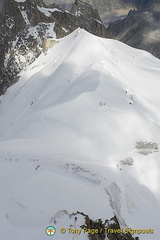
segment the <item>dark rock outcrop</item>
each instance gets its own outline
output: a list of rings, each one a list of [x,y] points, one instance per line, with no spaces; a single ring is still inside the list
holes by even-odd
[[[27,0],[23,3],[24,2],[17,2],[13,0],[5,0],[4,9],[4,13],[0,30],[0,53],[1,51],[0,60],[0,64],[1,68],[0,75],[0,94],[4,93],[9,86],[15,82],[17,73],[25,67],[28,63],[33,61],[40,53],[40,44],[42,44],[43,34],[45,35],[48,26],[44,23],[49,21],[42,13],[38,11],[37,7],[33,1]],[[33,30],[37,24],[37,34],[33,34]],[[36,40],[39,36],[39,41]]]
[[[99,219],[95,221],[91,219],[90,218],[87,214],[86,214],[82,212],[78,211],[75,213],[70,214],[70,216],[75,216],[76,220],[78,215],[82,215],[83,216],[85,220],[85,224],[80,227],[85,231],[88,230],[88,231],[90,230],[92,231],[88,232],[88,236],[89,240],[105,240],[107,235],[107,237],[110,240],[140,240],[139,237],[132,237],[132,236],[129,232],[125,233],[124,233],[122,228],[121,228],[118,220],[116,216],[112,217],[110,220],[106,219],[103,223],[101,219]]]
[[[82,229],[86,229],[85,228],[89,229],[93,229],[98,230],[97,233],[92,233],[94,232],[89,233],[88,236],[89,240],[104,240],[106,239],[106,235],[109,240],[139,240],[139,238],[133,238],[131,234],[129,233],[123,233],[123,231],[120,226],[118,220],[116,216],[112,217],[109,221],[108,219],[103,223],[101,219],[99,219],[95,221],[91,220],[87,214],[85,217],[85,225],[81,226]],[[115,229],[115,233],[114,231]]]

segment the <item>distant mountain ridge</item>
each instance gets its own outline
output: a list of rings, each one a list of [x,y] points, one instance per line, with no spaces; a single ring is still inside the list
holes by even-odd
[[[112,38],[119,40],[133,47],[146,50],[150,52],[155,56],[159,58],[160,58],[160,2],[157,0],[145,0],[139,1],[139,0],[134,2],[137,7],[137,10],[131,10],[126,18],[117,20],[116,22],[110,23],[110,24],[107,29]]]

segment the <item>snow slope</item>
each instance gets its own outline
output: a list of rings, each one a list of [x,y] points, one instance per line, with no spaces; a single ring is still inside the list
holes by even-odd
[[[45,54],[41,54],[39,58],[25,70],[21,74],[20,80],[16,84],[9,88],[5,95],[1,98],[0,111],[0,189],[2,196],[0,203],[2,207],[0,213],[0,233],[4,240],[48,239],[44,229],[49,225],[55,225],[52,220],[56,220],[57,228],[69,226],[75,220],[67,215],[77,211],[82,211],[94,220],[100,218],[104,220],[116,215],[120,221],[121,227],[129,227],[135,229],[154,229],[154,234],[141,234],[139,239],[148,239],[157,240],[159,233],[160,199],[160,164],[159,160],[160,128],[160,110],[159,106],[160,98],[159,94],[160,84],[160,61],[145,51],[137,50],[115,40],[98,38],[81,29],[77,29],[73,33],[62,39],[51,49]],[[70,239],[71,235],[67,233],[63,235],[57,230],[56,239]],[[72,239],[83,239],[82,235],[74,234]],[[84,223],[84,219],[78,219],[77,228]],[[88,238],[84,233],[83,240]],[[11,231],[7,232],[8,227]]]

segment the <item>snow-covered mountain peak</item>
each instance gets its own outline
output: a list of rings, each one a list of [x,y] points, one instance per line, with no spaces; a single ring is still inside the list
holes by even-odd
[[[3,14],[0,15],[0,33],[1,53],[0,60],[1,64],[0,79],[0,94],[4,93],[6,89],[18,80],[17,74],[36,59],[42,51],[45,40],[49,38],[56,38],[58,39],[67,35],[73,31],[79,26],[96,35],[106,37],[108,36],[105,27],[102,22],[97,11],[93,9],[91,5],[78,3],[78,5],[74,4],[70,12],[64,10],[58,5],[53,3],[48,6],[41,0],[35,0],[17,1],[7,0],[0,4]],[[77,10],[81,12],[81,14],[77,14]]]
[[[159,80],[160,66],[160,61],[147,52],[137,50],[115,40],[99,38],[79,28],[65,38],[59,39],[51,49],[41,55],[21,73],[19,81],[7,90],[6,94],[1,98],[0,111],[0,153],[2,169],[7,167],[11,183],[10,192],[6,194],[8,201],[5,206],[5,224],[22,227],[26,226],[34,228],[33,234],[28,230],[31,240],[36,237],[36,230],[40,239],[44,239],[44,235],[40,237],[41,229],[49,224],[51,219],[58,220],[58,227],[69,227],[70,219],[63,222],[58,213],[64,210],[69,213],[77,211],[84,212],[94,219],[102,218],[103,220],[116,215],[122,227],[130,227],[135,229],[154,228],[153,240],[157,239],[159,227],[158,223],[159,215],[159,199],[160,195],[159,186],[159,148],[160,140],[159,133],[160,129],[159,91],[160,84]],[[140,239],[148,239],[148,234],[143,234]],[[30,218],[31,211],[33,215],[32,222]],[[17,172],[16,178],[13,182],[15,172]],[[55,191],[49,191],[51,186]],[[59,232],[58,240],[62,238]],[[62,191],[58,190],[63,184]],[[81,235],[76,237],[81,240]],[[78,228],[83,224],[79,223]],[[19,184],[17,179],[21,179]]]
[[[83,128],[81,123],[84,122],[84,131],[91,136],[94,129],[100,138],[98,141],[103,142],[107,141],[110,122],[110,117],[114,119],[122,117],[130,130],[134,134],[129,136],[123,127],[123,121],[113,123],[115,134],[114,139],[118,148],[122,150],[122,147],[117,138],[117,130],[119,129],[125,141],[130,138],[132,142],[131,150],[134,146],[135,140],[150,140],[154,130],[157,131],[159,118],[157,101],[159,97],[158,87],[159,85],[159,60],[148,53],[131,48],[115,40],[108,40],[96,37],[88,33],[84,30],[78,29],[68,36],[58,42],[47,54],[43,54],[23,72],[19,82],[9,89],[2,101],[1,107],[3,115],[1,118],[3,128],[0,129],[2,139],[10,139],[13,135],[17,138],[33,136],[40,136],[44,129],[44,134],[46,134],[45,120],[51,122],[60,121],[63,126],[69,123],[70,127],[75,124],[75,129],[81,132]],[[99,151],[103,148],[104,153],[110,151],[114,154],[109,142],[104,151],[103,147],[99,147]],[[32,123],[36,120],[37,130],[32,129]],[[92,116],[92,124],[88,125],[91,119],[87,116],[89,111]],[[15,119],[9,118],[10,111],[14,114]],[[84,110],[86,108],[85,112],[81,115],[80,109]],[[144,120],[148,123],[141,127]],[[135,135],[135,131],[134,124],[138,131]],[[42,120],[37,123],[38,117]],[[150,117],[150,111],[152,111],[152,117]],[[103,136],[106,129],[106,137]],[[50,126],[48,129],[51,135]],[[6,117],[10,120],[6,122]],[[28,129],[22,126],[28,126]],[[57,113],[59,113],[59,121]],[[98,125],[94,128],[94,124]],[[74,111],[69,111],[70,108]],[[77,117],[77,114],[82,116]],[[154,97],[152,93],[154,90]],[[101,126],[101,129],[97,126]]]

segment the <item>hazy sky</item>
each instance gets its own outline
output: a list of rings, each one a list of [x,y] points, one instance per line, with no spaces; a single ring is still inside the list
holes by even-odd
[[[4,5],[4,0],[0,0],[0,14],[2,12]]]
[[[3,13],[4,1],[5,0],[0,0],[0,15]]]

